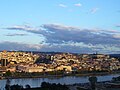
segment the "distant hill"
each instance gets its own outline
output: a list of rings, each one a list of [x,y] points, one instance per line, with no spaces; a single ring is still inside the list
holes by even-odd
[[[110,54],[110,57],[119,58],[120,58],[120,54]]]

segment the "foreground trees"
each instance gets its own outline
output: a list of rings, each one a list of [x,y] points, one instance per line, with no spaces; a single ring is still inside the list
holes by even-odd
[[[69,88],[65,85],[53,83],[52,84],[47,82],[42,82],[41,85],[41,87],[31,88],[30,85],[27,84],[27,86],[26,84],[24,89],[23,86],[17,84],[15,85],[10,85],[6,83],[5,90],[69,90]]]
[[[91,87],[92,90],[95,90],[96,85],[97,81],[97,77],[93,76],[88,78],[90,79],[89,80]]]
[[[69,90],[69,88],[65,85],[58,84],[54,83],[53,84],[46,82],[42,82],[41,86],[41,90]]]

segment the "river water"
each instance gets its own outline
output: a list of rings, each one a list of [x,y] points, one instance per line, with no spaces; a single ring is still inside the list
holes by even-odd
[[[41,83],[45,81],[46,82],[54,83],[69,84],[79,83],[83,83],[90,82],[88,80],[89,76],[82,76],[78,77],[72,76],[65,76],[67,77],[62,77],[58,78],[58,77],[44,78],[30,78],[16,79],[10,79],[10,83],[11,85],[18,84],[23,86],[24,88],[26,84],[28,84],[32,87],[40,87]],[[116,77],[120,76],[120,74],[109,74],[111,75],[97,76],[99,82],[100,81],[106,81],[110,80],[114,77]],[[6,84],[6,80],[0,80],[0,90],[4,90],[5,84]]]

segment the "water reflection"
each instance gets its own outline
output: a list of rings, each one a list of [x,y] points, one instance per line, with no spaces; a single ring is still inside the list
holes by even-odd
[[[12,85],[17,84],[21,85],[25,87],[26,84],[28,84],[32,87],[38,87],[42,84],[41,83],[45,81],[46,82],[54,83],[69,84],[80,83],[84,83],[88,82],[88,78],[90,77],[86,76],[77,77],[73,76],[66,76],[68,77],[63,77],[59,78],[55,77],[47,78],[29,78],[17,79],[13,79],[9,80],[12,82],[10,84]],[[112,78],[112,77],[116,77],[120,75],[118,74],[111,75],[113,74],[110,75],[98,76],[97,75],[98,81],[105,81],[113,79]],[[0,80],[0,89],[3,89],[5,87],[6,81],[7,80]]]

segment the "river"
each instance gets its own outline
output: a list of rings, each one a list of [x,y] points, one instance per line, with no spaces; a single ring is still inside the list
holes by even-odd
[[[11,85],[18,84],[23,86],[24,88],[26,84],[28,84],[32,87],[40,87],[41,83],[45,81],[46,82],[54,83],[69,84],[80,83],[84,83],[89,82],[88,79],[90,77],[86,76],[82,76],[78,77],[72,76],[68,76],[64,77],[60,77],[58,79],[58,77],[44,78],[30,78],[16,79],[10,79],[10,83]],[[98,76],[97,75],[98,81],[106,81],[110,80],[114,77],[116,77],[120,76],[120,74],[112,74],[108,75]],[[0,80],[0,90],[3,90],[4,86],[5,88],[6,81],[7,80]]]

